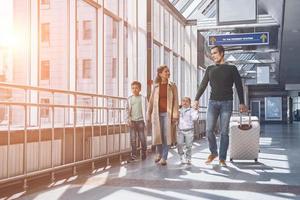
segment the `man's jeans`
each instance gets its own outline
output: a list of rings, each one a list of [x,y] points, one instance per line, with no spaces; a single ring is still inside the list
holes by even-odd
[[[188,160],[191,160],[192,152],[192,147],[194,136],[194,130],[192,129],[188,131],[182,131],[178,130],[177,137],[177,144],[178,154],[181,156],[185,155],[184,154],[184,145],[186,149],[185,156]]]
[[[168,119],[167,112],[164,112],[159,114],[160,120],[160,125],[162,141],[162,144],[157,145],[157,153],[165,160],[167,160],[169,147],[168,146],[167,142],[168,126]]]
[[[132,150],[132,158],[136,158],[137,156],[137,148],[136,143],[137,135],[139,138],[140,143],[141,141],[142,150],[142,154],[145,155],[146,153],[147,148],[146,143],[145,131],[144,133],[145,126],[144,121],[131,121],[130,132],[130,139]]]
[[[206,131],[208,139],[210,152],[212,154],[217,156],[218,154],[217,148],[216,137],[214,133],[217,120],[220,115],[220,134],[221,136],[219,152],[219,159],[222,160],[226,160],[228,146],[229,144],[229,125],[230,119],[232,112],[233,104],[232,100],[225,101],[221,101],[209,100],[208,110],[207,112]]]

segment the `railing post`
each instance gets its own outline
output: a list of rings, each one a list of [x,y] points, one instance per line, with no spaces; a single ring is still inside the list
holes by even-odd
[[[63,126],[63,150],[62,148],[63,156],[62,154],[63,158],[63,166],[65,163],[65,155],[66,151],[65,148],[66,144],[65,146],[66,140],[66,129],[65,125],[66,123],[66,119],[65,115],[66,115],[65,107],[64,108]]]
[[[82,132],[83,130],[82,135],[82,159],[85,160],[85,155],[86,157],[85,152],[85,134],[86,136],[85,131],[86,122],[85,124],[86,117],[86,110],[87,109],[83,108],[83,127]]]
[[[121,100],[120,99],[116,99],[118,100],[118,108],[117,112],[118,110],[117,114],[118,112],[118,116],[119,132],[119,159],[121,164],[122,162],[121,143],[122,142],[121,139],[121,131],[122,133],[121,124],[121,111],[120,107],[121,103],[120,104]]]
[[[8,130],[7,145],[7,178],[9,178],[9,167],[10,169],[9,165],[9,161],[10,155],[9,157],[10,145],[10,141],[11,143],[10,139],[11,135],[10,126],[11,117],[10,112],[11,108],[10,110],[10,104],[8,107]]]
[[[76,160],[76,149],[77,151],[76,146],[76,131],[77,115],[77,96],[78,95],[74,94],[74,104],[73,111],[74,109],[73,114],[73,161],[75,164]],[[77,174],[76,170],[76,166],[74,164],[73,171],[73,175],[76,175]]]
[[[54,100],[55,100],[54,97],[54,92],[52,92],[52,104],[51,108],[52,114],[51,133],[51,166],[52,170],[54,166],[54,158],[53,154],[54,146],[54,140],[55,128],[54,130],[55,122],[55,115],[54,117],[55,113]],[[54,171],[52,171],[51,174],[51,182],[54,182],[55,180],[55,175]]]
[[[93,96],[92,99],[92,111],[91,109],[92,117],[91,122],[92,128],[91,126],[92,133],[91,142],[90,146],[91,146],[90,150],[91,148],[90,152],[91,150],[90,154],[92,159],[94,158],[94,154],[93,151],[94,151],[93,147],[94,131],[94,111]],[[96,162],[92,161],[92,167],[91,165],[92,171],[93,172],[95,168],[95,163]]]
[[[38,130],[39,128],[38,133],[38,170],[40,170],[41,166],[40,168],[41,156],[41,108],[39,98],[38,101]]]
[[[23,156],[23,173],[25,176],[23,184],[24,191],[25,190],[28,188],[27,181],[27,176],[26,178],[27,172],[27,126],[28,110],[27,112],[28,106],[27,107],[28,99],[28,92],[26,88],[25,91],[25,98],[24,113],[25,117],[24,122],[24,139]]]
[[[106,136],[106,154],[109,154],[109,148],[108,150],[109,140],[109,114],[108,101],[108,97],[106,97],[106,109],[107,113],[105,114],[107,114],[106,119],[107,123]],[[106,162],[106,164],[107,166],[111,164],[110,163],[109,157],[107,157]]]

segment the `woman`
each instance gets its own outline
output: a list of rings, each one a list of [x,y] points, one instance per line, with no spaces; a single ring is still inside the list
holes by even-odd
[[[178,95],[177,88],[175,84],[169,81],[170,73],[169,68],[165,65],[161,65],[157,70],[157,76],[155,82],[149,101],[147,112],[147,118],[149,123],[152,122],[152,145],[157,145],[157,156],[155,161],[162,165],[166,165],[168,163],[166,162],[168,155],[169,145],[176,142],[176,133],[172,130],[175,126],[176,122],[178,121],[179,115]]]

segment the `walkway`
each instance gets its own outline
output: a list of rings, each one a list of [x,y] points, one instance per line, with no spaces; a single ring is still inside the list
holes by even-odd
[[[223,199],[227,200],[232,199],[265,199],[269,200],[278,199],[300,199],[300,161],[299,157],[300,149],[300,123],[291,125],[266,125],[262,127],[262,133],[260,142],[261,146],[261,152],[259,156],[259,163],[249,162],[228,163],[228,168],[218,167],[218,161],[214,161],[213,165],[205,165],[204,162],[209,153],[207,146],[207,142],[203,140],[198,143],[194,143],[192,165],[179,165],[177,153],[171,149],[170,158],[166,167],[156,165],[153,161],[153,157],[149,157],[145,162],[138,162],[116,166],[106,169],[100,169],[92,174],[82,173],[77,177],[58,180],[55,184],[50,186],[45,183],[34,183],[34,189],[29,190],[27,194],[20,193],[9,197],[16,197],[21,196],[23,200],[58,199],[63,200],[68,199],[77,200],[81,199],[92,200],[100,199],[111,200],[140,199],[144,200],[149,199],[170,199],[174,200],[185,199]]]

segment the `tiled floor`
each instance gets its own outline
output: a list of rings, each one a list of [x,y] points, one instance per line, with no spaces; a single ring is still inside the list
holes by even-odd
[[[175,150],[170,150],[170,156],[167,166],[162,166],[156,165],[153,161],[153,157],[149,156],[148,160],[113,167],[104,170],[100,169],[92,174],[82,173],[77,177],[73,177],[59,180],[52,185],[46,184],[40,184],[34,188],[30,188],[28,192],[18,193],[13,196],[9,195],[0,195],[0,199],[12,199],[21,196],[21,199],[47,199],[51,200],[58,199],[62,200],[67,199],[73,200],[82,199],[90,200],[103,199],[123,200],[128,199],[132,200],[137,199],[170,199],[174,200],[185,199],[257,199],[265,199],[269,200],[278,199],[300,199],[300,123],[291,125],[266,125],[262,127],[262,133],[260,141],[261,151],[259,158],[259,163],[254,163],[253,161],[229,163],[227,168],[219,167],[217,159],[212,165],[205,165],[204,162],[209,153],[206,140],[194,143],[193,151],[192,166],[179,165],[178,157]]]

